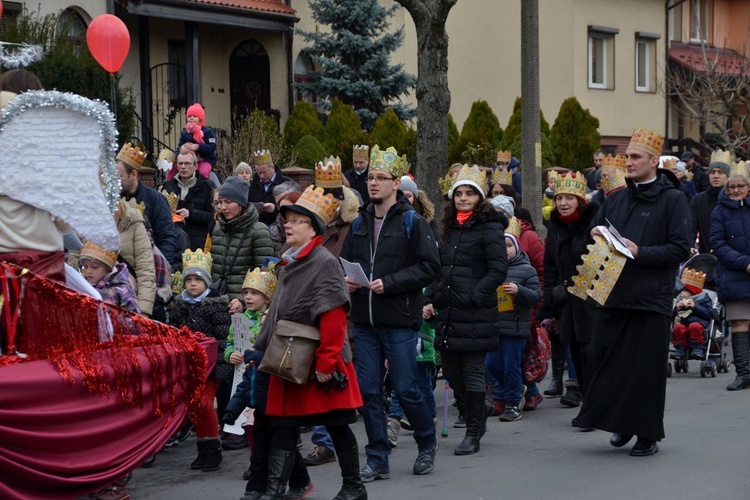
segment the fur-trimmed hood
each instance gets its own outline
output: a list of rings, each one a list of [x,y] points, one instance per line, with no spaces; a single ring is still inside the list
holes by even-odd
[[[360,200],[356,193],[351,188],[343,187],[344,199],[341,204],[341,209],[339,215],[339,223],[350,224],[356,219],[359,214]]]
[[[421,214],[428,223],[432,223],[435,217],[435,207],[427,195],[423,190],[419,190],[417,200],[421,207]]]

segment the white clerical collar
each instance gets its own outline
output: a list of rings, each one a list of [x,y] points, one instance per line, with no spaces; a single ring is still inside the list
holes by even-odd
[[[652,179],[647,181],[641,182],[640,183],[636,182],[634,183],[636,187],[643,185],[649,184],[654,182],[657,180],[658,176],[656,176]]]

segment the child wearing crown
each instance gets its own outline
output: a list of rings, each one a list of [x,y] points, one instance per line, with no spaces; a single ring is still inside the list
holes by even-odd
[[[186,251],[183,256],[183,269],[182,274],[184,290],[176,300],[169,318],[169,324],[176,327],[186,326],[195,332],[199,332],[216,339],[221,346],[226,341],[231,321],[228,311],[229,301],[227,295],[217,296],[210,286],[212,282],[211,275],[212,258],[210,253],[204,253],[199,248],[196,252]],[[207,378],[203,400],[203,418],[196,425],[198,456],[190,465],[191,469],[210,471],[218,470],[222,461],[221,442],[218,433],[218,420],[213,404],[220,378],[231,378],[234,371],[221,368],[224,364],[223,356],[219,356],[214,372]]]
[[[78,262],[82,276],[100,292],[103,301],[120,307],[136,314],[141,313],[127,267],[124,263],[117,263],[118,254],[104,249],[88,241],[82,248]]]
[[[674,324],[672,342],[676,352],[669,357],[680,360],[686,359],[688,352],[688,346],[690,349],[690,359],[703,360],[705,355],[704,345],[705,341],[704,332],[713,316],[712,300],[703,290],[703,283],[706,275],[693,269],[686,268],[682,276],[684,287],[676,300],[673,312]]]

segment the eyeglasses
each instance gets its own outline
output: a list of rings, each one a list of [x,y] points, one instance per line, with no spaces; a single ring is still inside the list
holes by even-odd
[[[311,224],[309,219],[289,219],[283,218],[283,223],[286,224],[288,223],[294,226],[307,223],[307,224]]]
[[[369,175],[367,178],[368,183],[369,182],[374,182],[381,183],[388,180],[394,180],[394,177],[390,177],[382,176],[378,175],[378,176]]]
[[[741,184],[743,185],[728,185],[727,188],[730,191],[739,191],[748,188],[749,186],[745,184]]]
[[[193,165],[196,163],[192,162],[177,162],[177,165],[180,166],[186,166]]]

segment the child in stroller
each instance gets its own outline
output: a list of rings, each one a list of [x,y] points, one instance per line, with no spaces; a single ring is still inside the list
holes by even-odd
[[[676,301],[673,313],[674,322],[672,342],[676,352],[671,354],[671,359],[683,360],[687,358],[689,347],[690,359],[701,360],[705,359],[705,345],[706,339],[704,333],[713,317],[713,302],[711,298],[703,289],[706,278],[706,274],[693,268],[685,267],[682,274],[681,280],[683,284],[683,289],[675,300]]]

